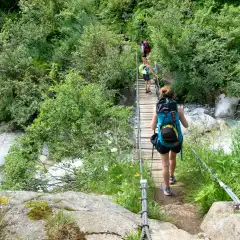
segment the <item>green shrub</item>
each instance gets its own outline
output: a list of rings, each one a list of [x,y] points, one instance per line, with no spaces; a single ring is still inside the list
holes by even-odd
[[[123,51],[119,51],[124,43],[121,40],[119,36],[113,32],[108,30],[108,28],[99,24],[87,26],[84,30],[84,33],[81,38],[74,54],[75,58],[74,65],[79,72],[84,78],[90,82],[99,82],[108,89],[116,89],[125,88],[132,85],[135,80],[135,48],[130,44],[128,45],[129,49]]]
[[[141,233],[138,229],[136,232],[127,234],[128,235],[123,238],[125,240],[139,240],[141,236]]]
[[[20,11],[18,15],[6,19],[3,25],[1,33],[0,63],[1,67],[0,89],[0,106],[1,114],[0,121],[7,121],[11,120],[19,127],[24,128],[30,124],[36,117],[39,112],[40,105],[43,100],[43,95],[47,94],[49,87],[58,83],[62,79],[61,74],[69,67],[76,42],[80,37],[83,31],[83,26],[92,22],[93,0],[85,1],[81,0],[64,2],[60,0],[52,1],[34,0],[32,1],[20,1],[19,5]]]
[[[154,45],[153,53],[153,59],[159,61],[165,68],[165,70],[174,73],[174,84],[177,94],[181,96],[186,101],[197,101],[201,103],[215,103],[215,97],[221,92],[227,92],[231,95],[235,96],[239,96],[237,89],[239,78],[239,63],[240,59],[239,48],[239,13],[240,6],[225,5],[214,11],[214,1],[210,1],[202,6],[186,0],[187,1],[171,1],[161,9],[158,10],[148,22],[151,33],[151,38]],[[212,92],[216,93],[213,96]]]
[[[35,184],[34,177],[36,169],[36,165],[34,161],[38,156],[38,151],[36,151],[31,143],[31,137],[25,136],[19,138],[17,143],[11,147],[7,156],[5,160],[6,160],[4,167],[4,177],[3,188],[5,189],[20,190],[24,189],[29,190],[36,190],[36,186]]]
[[[105,157],[104,148],[108,154],[112,148],[116,147],[121,151],[128,149],[132,145],[128,135],[132,128],[128,122],[132,109],[119,106],[114,106],[111,100],[105,96],[105,89],[98,84],[86,84],[80,76],[74,73],[70,73],[63,84],[59,85],[52,89],[55,93],[55,98],[47,98],[41,106],[40,115],[28,129],[25,135],[19,139],[17,143],[11,147],[10,151],[6,159],[6,163],[4,167],[5,175],[5,188],[12,189],[36,189],[36,183],[34,179],[35,174],[38,163],[38,157],[41,152],[44,142],[48,147],[50,156],[53,161],[59,161],[66,157],[74,157],[83,159],[95,154],[103,159]],[[110,161],[107,157],[111,155],[106,155],[105,161]],[[111,146],[107,143],[111,140]]]

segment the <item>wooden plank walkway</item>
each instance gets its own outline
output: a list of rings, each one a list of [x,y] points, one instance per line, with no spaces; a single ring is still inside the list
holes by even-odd
[[[139,98],[140,116],[141,140],[142,154],[142,158],[146,161],[148,161],[150,166],[151,166],[152,153],[152,145],[150,141],[150,137],[152,136],[153,132],[151,128],[151,122],[152,116],[156,106],[157,98],[155,91],[155,88],[153,84],[151,86],[151,93],[146,93],[145,90],[145,83],[143,79],[139,79]],[[153,160],[152,165],[152,175],[156,186],[158,186],[163,182],[162,173],[162,164],[161,160],[160,155],[157,151],[158,150],[154,150]]]

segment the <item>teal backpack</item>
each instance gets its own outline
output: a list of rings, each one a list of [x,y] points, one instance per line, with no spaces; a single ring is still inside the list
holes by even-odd
[[[158,129],[158,134],[154,134],[151,138],[151,141],[156,148],[158,144],[159,141],[163,146],[168,147],[172,147],[177,146],[183,142],[183,137],[181,129],[179,117],[178,113],[178,109],[176,101],[166,98],[161,98],[157,104],[156,107],[156,111],[158,119],[157,125]],[[181,160],[182,158],[182,148],[181,150]]]

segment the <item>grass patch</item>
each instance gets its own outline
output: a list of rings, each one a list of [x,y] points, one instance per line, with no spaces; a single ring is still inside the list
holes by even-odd
[[[65,215],[61,209],[56,215],[52,216],[47,220],[46,225],[46,229],[48,237],[49,240],[57,240],[61,239],[68,240],[86,240],[85,234],[81,231],[80,230],[72,216],[66,214]]]
[[[77,181],[79,185],[77,186],[77,190],[81,191],[90,192],[94,192],[100,194],[104,194],[113,196],[113,200],[120,205],[125,208],[134,213],[139,213],[141,210],[141,204],[139,199],[141,198],[140,181],[139,167],[139,163],[135,162],[125,161],[121,159],[121,156],[119,156],[120,159],[111,163],[105,164],[105,169],[103,168],[104,164],[98,165],[99,161],[92,162],[86,166],[87,172],[84,168],[78,175]],[[147,193],[149,214],[149,218],[160,220],[164,220],[164,217],[160,207],[154,200],[155,194],[155,186],[151,177],[150,171],[146,163],[145,165],[143,174],[145,179],[147,177],[148,184]]]
[[[0,239],[5,239],[4,232],[3,230],[5,226],[5,222],[4,220],[8,206],[8,204],[10,197],[0,197]]]
[[[28,217],[32,220],[36,220],[47,219],[51,214],[52,216],[52,209],[49,205],[47,201],[28,201],[25,206],[25,208],[30,209],[29,213],[28,211]]]
[[[121,185],[120,185],[118,190],[119,191],[114,194],[113,195],[116,202],[125,208],[131,211],[131,212],[138,213],[141,211],[141,203],[139,199],[141,198],[141,190],[139,189],[140,185],[140,174],[138,173],[139,165],[138,163],[135,163],[131,165],[132,169],[132,171],[126,179],[122,181]],[[144,169],[144,177],[146,177],[148,181],[147,195],[148,211],[148,217],[152,219],[163,220],[164,218],[162,210],[161,212],[161,207],[154,201],[155,193],[155,186],[153,181],[151,177],[150,176],[150,172],[147,166],[145,164]]]
[[[124,240],[139,240],[141,236],[141,231],[140,230],[136,230],[135,232],[127,234],[123,239]]]
[[[0,207],[2,205],[6,206],[8,203],[10,199],[10,197],[0,197]]]
[[[232,154],[226,154],[222,151],[212,151],[207,148],[209,147],[196,145],[192,143],[191,145],[185,144],[184,149],[184,160],[180,162],[177,171],[177,176],[179,180],[184,183],[187,197],[186,200],[190,202],[193,202],[198,204],[200,208],[200,212],[202,215],[206,213],[214,202],[219,201],[231,201],[231,199],[224,190],[219,185],[214,179],[212,179],[209,173],[202,164],[196,161],[195,157],[191,149],[192,148],[196,151],[201,158],[209,167],[213,171],[217,177],[232,189],[234,193],[238,196],[240,195],[240,187],[239,183],[240,179],[239,168],[240,170],[240,164],[239,160],[240,150],[239,145],[234,145],[234,149]]]
[[[0,239],[4,239],[3,233],[4,225],[4,216],[5,216],[1,208],[0,211]]]
[[[68,207],[64,206],[66,207],[63,207],[64,210],[69,211],[77,211],[75,209]]]

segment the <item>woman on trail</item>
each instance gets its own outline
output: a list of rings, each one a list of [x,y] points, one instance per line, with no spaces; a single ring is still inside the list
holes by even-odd
[[[144,66],[142,68],[142,74],[143,78],[145,81],[145,87],[146,93],[147,93],[151,92],[150,88],[151,80],[150,73],[154,72],[153,71],[149,63],[149,60],[145,59],[147,60],[144,60],[143,64]]]
[[[172,86],[165,86],[160,89],[160,94],[161,98],[156,106],[156,110],[153,114],[151,125],[151,129],[155,130],[158,125],[158,136],[156,148],[160,154],[162,162],[163,172],[164,185],[163,190],[164,195],[170,196],[172,193],[170,189],[170,184],[174,184],[176,181],[174,173],[176,166],[176,154],[180,152],[182,147],[183,138],[181,130],[180,121],[185,128],[189,127],[182,108],[178,108],[176,103],[174,100],[174,92]]]

